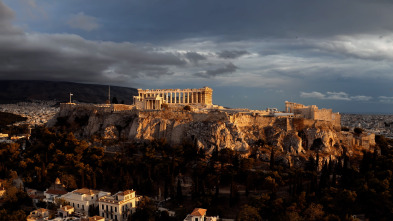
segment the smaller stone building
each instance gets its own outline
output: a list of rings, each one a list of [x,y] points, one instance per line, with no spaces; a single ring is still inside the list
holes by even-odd
[[[375,138],[375,134],[371,133],[364,132],[360,134],[356,134],[352,132],[348,132],[342,131],[341,134],[340,140],[340,144],[348,147],[357,146],[369,149],[375,146],[376,145]]]
[[[63,195],[68,193],[68,192],[65,188],[65,187],[61,182],[59,178],[56,178],[55,183],[50,186],[44,193],[45,199],[46,202],[50,202],[55,203],[55,200]]]
[[[73,214],[75,210],[74,207],[67,205],[65,206],[60,206],[60,208],[58,210],[58,215],[62,218],[68,217],[72,214]]]
[[[35,210],[29,213],[31,214],[27,217],[27,221],[41,221],[48,220],[49,214],[49,210],[47,209],[42,208]]]
[[[99,199],[99,214],[103,217],[107,219],[118,221],[126,221],[131,214],[135,212],[137,204],[140,200],[140,196],[136,196],[136,192],[132,190],[125,190],[127,191],[122,191],[115,194],[111,196],[104,196]]]
[[[341,116],[339,113],[335,113],[330,109],[320,109],[315,105],[305,106],[305,105],[292,102],[285,101],[285,112],[288,113],[292,113],[297,117],[318,121],[324,121],[331,122],[335,128],[341,128]]]

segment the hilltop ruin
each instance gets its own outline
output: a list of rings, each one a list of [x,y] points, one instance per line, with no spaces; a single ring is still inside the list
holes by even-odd
[[[76,135],[83,137],[99,137],[104,140],[110,140],[123,139],[132,142],[150,142],[156,140],[164,140],[171,145],[180,145],[186,142],[192,143],[198,147],[205,149],[208,154],[216,148],[220,149],[227,148],[238,151],[244,154],[249,154],[252,149],[258,148],[262,140],[265,147],[273,147],[287,156],[305,155],[309,151],[316,151],[330,155],[339,155],[344,147],[351,148],[355,147],[359,150],[372,148],[375,144],[375,135],[366,133],[358,134],[351,132],[341,132],[340,113],[333,113],[331,109],[318,109],[316,105],[307,106],[286,101],[286,110],[281,112],[276,109],[257,110],[239,109],[230,109],[210,104],[210,98],[198,99],[206,95],[200,94],[192,99],[190,94],[170,97],[167,93],[163,95],[159,93],[150,95],[142,94],[136,97],[136,104],[132,105],[113,104],[101,105],[65,103],[61,104],[59,114],[47,125],[52,126],[59,125],[59,120],[66,122]],[[154,103],[150,101],[160,99],[165,103]],[[163,104],[169,104],[166,108],[158,109]],[[200,101],[203,103],[193,103],[189,101]],[[186,110],[183,106],[192,106]]]

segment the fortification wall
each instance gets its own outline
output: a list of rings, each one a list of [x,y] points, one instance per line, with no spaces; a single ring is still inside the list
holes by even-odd
[[[208,113],[210,114],[204,113],[192,113],[193,121],[218,121],[225,122],[229,120],[229,117],[227,113],[218,111],[212,111]]]
[[[303,108],[298,108],[293,110],[293,112],[294,114],[304,118],[310,119],[314,118],[313,117],[312,109],[308,107],[301,107]]]
[[[112,112],[127,111],[135,109],[135,105],[115,104],[85,104],[65,103],[61,103],[60,106],[60,112],[64,111],[81,110],[89,111],[104,112]]]
[[[313,117],[311,119],[317,120],[332,121],[332,110],[330,109],[321,109],[319,110],[314,110],[313,113]]]
[[[230,122],[237,125],[239,127],[249,127],[250,125],[266,127],[267,126],[272,126],[277,127],[283,130],[287,131],[292,129],[292,125],[290,122],[288,117],[275,117],[264,115],[255,114],[249,113],[238,113],[231,116],[230,117]]]
[[[332,116],[332,122],[336,130],[341,131],[341,115],[338,113],[333,113]]]
[[[124,111],[131,110],[135,108],[135,105],[131,105],[119,104],[113,104],[110,106],[114,109],[112,110],[116,112],[120,111]]]

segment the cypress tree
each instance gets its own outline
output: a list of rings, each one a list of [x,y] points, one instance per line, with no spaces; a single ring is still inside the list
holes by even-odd
[[[184,200],[183,199],[182,189],[180,181],[180,179],[178,179],[177,186],[177,199],[180,201]]]

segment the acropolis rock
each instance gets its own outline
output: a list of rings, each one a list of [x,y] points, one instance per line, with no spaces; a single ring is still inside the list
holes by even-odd
[[[264,149],[258,154],[262,158],[270,158],[269,150],[277,150],[277,159],[286,165],[295,165],[301,162],[301,156],[304,160],[309,156],[314,156],[316,152],[321,154],[321,159],[328,159],[340,155],[344,148],[358,147],[362,149],[369,149],[375,145],[375,136],[371,134],[356,134],[349,132],[341,132],[340,113],[333,113],[331,109],[318,109],[316,105],[307,106],[291,102],[285,102],[286,108],[283,113],[274,108],[265,110],[229,109],[212,104],[212,88],[205,87],[200,89],[178,89],[146,90],[138,89],[138,96],[134,96],[134,105],[112,104],[99,105],[66,103],[61,104],[59,113],[49,122],[47,126],[60,126],[64,124],[78,136],[82,138],[97,137],[103,140],[116,140],[120,138],[129,142],[144,143],[156,140],[164,140],[171,145],[181,145],[185,143],[191,143],[198,147],[204,149],[209,155],[216,148],[220,150],[226,148],[237,151],[243,155],[249,155],[251,149],[260,148]]]
[[[341,132],[334,122],[323,120],[315,120],[298,117],[292,115],[274,116],[270,113],[265,111],[234,111],[230,109],[208,109],[197,111],[187,111],[182,109],[166,110],[144,110],[121,108],[121,106],[111,105],[104,106],[96,105],[86,105],[62,104],[60,112],[47,126],[55,126],[58,119],[63,118],[72,126],[68,127],[73,130],[75,135],[86,138],[93,136],[97,136],[103,139],[114,140],[120,137],[132,142],[149,142],[155,140],[165,140],[172,145],[180,145],[185,142],[194,143],[197,147],[205,149],[208,154],[216,147],[219,149],[228,148],[247,154],[251,147],[255,147],[259,140],[264,140],[267,145],[275,147],[279,151],[292,155],[303,154],[309,150],[317,151],[328,154],[341,154],[341,145],[350,146],[358,145],[368,149],[375,144],[371,137],[363,135],[363,137]]]

